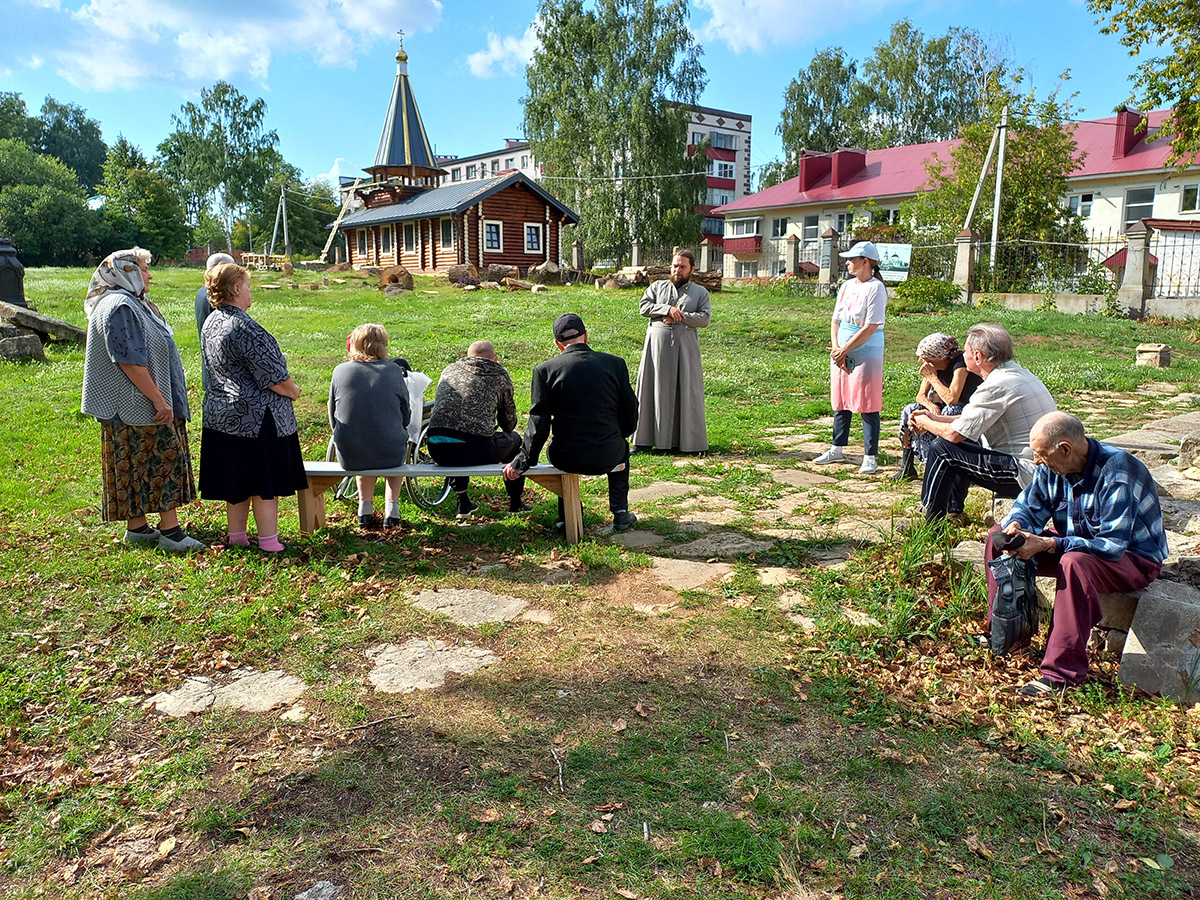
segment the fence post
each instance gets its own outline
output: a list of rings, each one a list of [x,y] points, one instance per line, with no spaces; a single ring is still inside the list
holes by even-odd
[[[584,268],[583,243],[580,239],[576,239],[572,244],[572,268],[577,271],[582,271]]]
[[[1127,255],[1123,280],[1117,295],[1118,304],[1126,309],[1131,318],[1142,318],[1146,312],[1146,302],[1151,293],[1153,282],[1149,262],[1149,245],[1152,232],[1143,221],[1137,221],[1127,231]]]
[[[631,267],[640,267],[644,265],[643,256],[643,242],[638,238],[633,238],[631,245]]]
[[[838,268],[834,251],[841,233],[830,227],[821,235],[820,258],[820,269],[818,279],[820,285],[832,285],[836,277]],[[799,248],[796,244],[796,263],[798,269],[799,257]]]
[[[800,239],[796,234],[792,233],[787,236],[786,241],[786,269],[788,274],[792,277],[799,277],[799,270],[800,254],[799,250],[800,244]]]
[[[975,286],[975,273],[977,246],[980,234],[972,229],[966,229],[958,234],[955,239],[956,247],[956,255],[953,279],[953,283],[961,289],[963,302],[970,303]]]
[[[699,270],[703,272],[708,272],[711,268],[711,246],[710,241],[706,236],[700,244],[700,249]]]

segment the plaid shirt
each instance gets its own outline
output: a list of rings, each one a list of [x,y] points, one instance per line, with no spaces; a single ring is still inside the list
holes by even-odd
[[[1085,552],[1109,561],[1117,561],[1128,552],[1158,562],[1164,561],[1169,553],[1163,527],[1162,514],[1155,482],[1146,467],[1128,452],[1088,438],[1089,450],[1083,473],[1066,476],[1058,475],[1045,465],[1038,465],[1033,481],[1021,492],[1003,526],[1015,521],[1022,529],[1036,533],[1052,518],[1057,554],[1073,551]]]

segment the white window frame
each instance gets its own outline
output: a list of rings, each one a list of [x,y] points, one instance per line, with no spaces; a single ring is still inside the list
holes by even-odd
[[[444,249],[453,249],[455,245],[455,230],[453,217],[444,217],[440,219],[440,234],[439,232],[440,247]],[[449,225],[450,235],[450,242],[446,243],[445,239],[447,225]]]
[[[733,190],[726,188],[718,188],[708,187],[706,199],[708,201],[707,205],[712,206],[719,206],[724,205],[733,201]]]
[[[529,163],[529,159],[528,155],[522,155],[520,159],[521,159],[520,167],[523,169],[527,167]]]
[[[504,249],[503,221],[499,220],[483,220],[482,224],[483,246],[484,253],[503,253]],[[493,225],[497,228],[499,240],[499,246],[495,248],[488,247],[488,228]]]
[[[760,218],[744,218],[740,219],[726,220],[727,232],[726,237],[738,237],[757,236],[759,233]]]
[[[507,170],[513,169],[514,167],[515,158],[505,158],[504,169]]]
[[[692,132],[691,139],[691,144],[695,146],[700,144],[706,139],[706,135],[702,132]]]
[[[758,277],[758,260],[735,260],[735,278],[754,278]]]
[[[381,254],[390,254],[392,251],[393,226],[389,224],[381,227],[380,232],[380,250]]]
[[[771,219],[771,236],[774,238],[786,238],[788,233],[789,217],[781,217]]]
[[[1072,213],[1082,218],[1089,218],[1094,200],[1094,192],[1084,192],[1080,194],[1071,195],[1068,199],[1068,207]]]
[[[1180,212],[1200,212],[1200,184],[1182,184],[1180,192]],[[1187,205],[1189,190],[1191,193],[1191,206]]]
[[[544,236],[543,223],[537,222],[525,222],[523,229],[524,252],[527,254],[538,255],[542,255],[544,251]],[[530,229],[537,228],[538,247],[531,248],[529,243]]]
[[[462,167],[456,167],[451,170],[451,178],[452,182],[460,182],[462,179]]]
[[[807,215],[802,218],[800,223],[801,229],[801,235],[803,242],[802,249],[808,249],[814,247],[819,243],[820,235],[820,220],[818,215]]]
[[[466,180],[473,180],[477,178],[478,166],[477,164],[470,164],[466,166]]]
[[[716,149],[724,149],[736,151],[738,147],[737,135],[726,134],[716,131],[710,131],[710,138],[711,146]]]
[[[1147,188],[1132,188],[1126,190],[1124,199],[1123,216],[1123,231],[1127,231],[1134,222],[1153,215],[1153,205],[1156,198],[1155,187]],[[1135,192],[1143,192],[1148,190],[1151,195],[1149,201],[1141,200],[1130,204],[1130,195]],[[1148,207],[1148,211],[1142,216],[1130,216],[1130,206],[1138,208]]]
[[[357,246],[357,257],[364,259],[368,256],[367,233],[367,228],[360,228],[356,230]]]
[[[403,224],[403,248],[404,252],[416,252],[416,224],[411,222]]]
[[[709,174],[713,177],[718,178],[732,180],[736,177],[736,171],[734,163],[725,161],[713,160],[710,164],[710,170]]]
[[[492,159],[490,168],[492,176],[499,173],[500,169],[500,159]]]
[[[835,229],[840,234],[845,234],[853,229],[854,216],[852,212],[836,213],[835,222]]]

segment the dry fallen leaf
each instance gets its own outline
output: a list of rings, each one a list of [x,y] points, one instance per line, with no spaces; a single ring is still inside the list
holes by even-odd
[[[1125,810],[1130,809],[1136,806],[1136,802],[1130,799],[1125,798],[1121,798],[1115,801],[1114,806],[1115,810]]]
[[[593,855],[586,857],[582,860],[582,864],[587,865],[592,863],[596,861],[601,858],[599,855]]]
[[[650,711],[654,708],[647,705],[645,705],[640,699],[633,708],[637,715],[646,719]]]
[[[631,891],[619,888],[613,888],[616,894],[628,900],[638,900],[639,895]]]
[[[848,854],[849,858],[853,859],[857,859],[863,856],[867,852],[868,848],[867,844],[855,844],[850,850]]]
[[[489,808],[474,818],[476,822],[483,823],[493,823],[499,821],[501,817],[501,813],[496,808]]]
[[[967,847],[978,856],[986,860],[993,860],[996,856],[976,835],[968,835],[965,841]]]
[[[613,723],[612,728],[614,733],[625,731],[627,727],[627,723],[624,718],[620,718]]]
[[[158,847],[158,853],[163,856],[169,855],[175,848],[177,844],[176,838],[172,836],[161,842]]]
[[[598,819],[592,822],[588,827],[592,832],[600,834],[606,834],[609,830],[607,825]]]

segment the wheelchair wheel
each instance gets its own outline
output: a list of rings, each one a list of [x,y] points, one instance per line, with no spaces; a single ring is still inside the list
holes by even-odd
[[[431,509],[443,503],[450,495],[452,491],[449,479],[406,477],[406,489],[412,501],[421,508]],[[420,464],[432,464],[433,461],[428,452],[428,429],[426,426],[422,431],[417,445],[409,444],[409,462]]]

